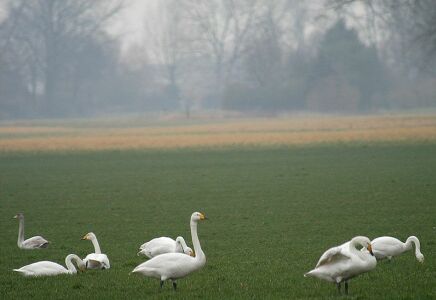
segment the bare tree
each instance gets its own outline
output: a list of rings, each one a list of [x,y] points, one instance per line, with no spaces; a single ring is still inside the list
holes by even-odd
[[[432,0],[399,0],[395,1],[385,0],[328,0],[327,6],[341,13],[354,13],[357,4],[365,9],[364,19],[365,18],[363,27],[372,30],[373,43],[388,43],[393,48],[389,50],[385,49],[388,54],[399,56],[397,62],[405,62],[414,64],[417,60],[422,66],[429,66],[429,61],[433,61],[436,57],[436,2]]]
[[[65,58],[70,54],[76,51],[82,45],[73,43],[70,41],[79,41],[83,38],[99,35],[104,25],[122,8],[122,1],[113,1],[109,2],[100,0],[89,1],[85,0],[19,0],[11,2],[8,19],[6,24],[13,29],[8,47],[11,52],[19,52],[18,59],[30,78],[33,94],[37,90],[37,86],[41,84],[47,112],[53,111],[56,107],[59,88],[59,80],[62,76],[65,65]]]
[[[151,61],[159,67],[166,83],[166,94],[168,99],[167,104],[161,104],[165,110],[173,108],[179,105],[181,100],[180,83],[180,76],[185,58],[189,51],[189,41],[186,35],[187,33],[180,9],[180,3],[176,0],[163,0],[158,3],[157,9],[154,14],[150,14],[145,21],[145,26],[147,54]],[[190,110],[189,101],[184,101],[185,108],[187,117],[189,118]]]
[[[184,11],[189,19],[191,27],[193,31],[197,52],[205,56],[210,56],[212,60],[213,70],[218,97],[222,98],[222,88],[232,75],[235,65],[241,58],[245,50],[246,42],[256,18],[256,12],[259,4],[259,0],[202,0],[198,1],[190,0],[183,0]]]

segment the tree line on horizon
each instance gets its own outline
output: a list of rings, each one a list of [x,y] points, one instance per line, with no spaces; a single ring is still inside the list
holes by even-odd
[[[369,113],[388,110],[421,109],[436,106],[436,2],[429,0],[374,1],[370,0],[338,0],[312,1],[282,0],[164,0],[156,2],[156,8],[145,13],[142,39],[131,45],[126,52],[122,54],[123,36],[110,33],[107,29],[127,9],[125,0],[82,0],[0,0],[0,6],[5,12],[0,24],[0,119],[54,117],[76,117],[137,112],[184,112],[188,118],[193,111],[210,110],[225,110],[245,113],[274,114],[285,112]]]

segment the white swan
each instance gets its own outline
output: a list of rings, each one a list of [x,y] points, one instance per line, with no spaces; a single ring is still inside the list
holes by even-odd
[[[24,266],[19,269],[13,269],[13,271],[18,272],[24,276],[29,276],[33,277],[40,276],[51,276],[63,274],[76,274],[77,270],[72,262],[74,260],[77,264],[79,269],[83,271],[85,270],[85,264],[77,255],[73,254],[69,254],[65,259],[66,268],[59,264],[49,261],[42,261],[34,263]]]
[[[139,273],[148,277],[152,277],[160,279],[160,285],[161,289],[165,280],[172,280],[174,289],[177,288],[176,280],[184,277],[198,270],[204,266],[206,262],[206,257],[201,248],[197,233],[197,225],[198,221],[206,219],[205,215],[195,211],[191,216],[190,222],[192,241],[196,255],[195,258],[181,253],[167,253],[156,256],[149,260],[137,266],[131,273]]]
[[[361,274],[370,271],[375,268],[377,263],[372,251],[372,246],[369,239],[367,237],[357,236],[350,241],[336,247],[331,248],[324,253],[319,260],[315,268],[304,275],[306,277],[310,276],[319,278],[331,282],[336,283],[339,293],[341,288],[341,282],[345,282],[345,293],[348,294],[348,280]],[[358,245],[366,248],[369,252],[363,252],[356,249]]]
[[[420,250],[420,243],[417,237],[413,236],[408,237],[405,243],[402,242],[396,238],[387,236],[382,236],[384,237],[379,237],[375,239],[371,242],[373,252],[376,258],[380,260],[387,258],[391,260],[392,257],[397,256],[403,253],[412,249],[413,248],[412,243],[416,244],[415,245],[415,256],[419,262],[424,262],[424,256]]]
[[[98,241],[95,234],[91,232],[85,235],[82,239],[83,240],[90,240],[92,243],[94,247],[94,253],[89,254],[85,257],[83,261],[85,264],[87,269],[109,269],[110,267],[110,263],[108,258],[106,254],[102,254],[101,251]]]
[[[140,251],[136,254],[139,255],[141,254],[151,258],[161,254],[168,253],[184,253],[191,256],[194,256],[192,249],[188,247],[183,237],[179,236],[174,240],[168,237],[163,237],[155,238],[147,242],[140,246]]]
[[[23,213],[19,213],[13,217],[19,220],[19,226],[18,239],[17,244],[20,249],[30,249],[47,248],[49,243],[47,240],[40,236],[35,236],[24,240],[24,214]]]

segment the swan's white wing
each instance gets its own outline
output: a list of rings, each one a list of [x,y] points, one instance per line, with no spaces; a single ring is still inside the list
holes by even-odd
[[[165,246],[168,247],[175,247],[176,241],[168,237],[158,237],[160,238],[155,238],[145,243],[140,246],[140,250],[147,249],[145,248],[150,249],[152,248]]]
[[[381,237],[374,239],[371,243],[372,249],[377,258],[383,258],[386,256],[395,256],[400,254],[405,251],[404,250],[404,243],[397,239],[392,237]]]
[[[40,261],[42,262],[38,262],[21,267],[23,268],[18,269],[14,269],[14,271],[18,272],[23,275],[26,276],[49,276],[63,274],[69,274],[68,270],[64,267],[56,263],[48,261]]]
[[[47,247],[49,243],[47,240],[40,236],[36,236],[32,237],[23,241],[22,246],[24,248],[45,248]]]
[[[92,253],[87,255],[83,261],[86,266],[87,269],[109,269],[110,267],[110,263],[108,258],[106,254],[100,254]]]
[[[333,247],[327,250],[320,258],[315,268],[317,268],[323,265],[336,262],[340,260],[344,260],[352,258],[348,255],[350,254],[345,251],[343,251],[344,247],[344,245],[340,245],[342,246]]]
[[[151,255],[151,257],[154,257],[162,254],[169,253],[173,253],[175,249],[175,247],[166,245],[161,245],[163,246],[153,248],[151,249],[147,249]]]
[[[140,249],[140,254],[144,254],[149,257],[151,258],[161,254],[175,252],[176,245],[176,241],[170,238],[166,237],[161,237],[159,238],[155,238],[148,242],[143,244]]]
[[[159,278],[163,279],[163,280],[171,278],[171,279],[175,279],[183,277],[194,271],[200,267],[202,267],[195,263],[195,258],[182,253],[167,253],[155,257],[137,266],[132,272],[135,273],[141,273],[147,276]]]
[[[387,247],[393,247],[397,248],[398,247],[402,248],[404,243],[397,239],[392,237],[390,237],[384,236],[386,237],[381,237],[377,238],[372,241],[371,242],[371,246]]]

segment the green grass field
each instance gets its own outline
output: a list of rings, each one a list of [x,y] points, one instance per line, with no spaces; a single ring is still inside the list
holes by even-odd
[[[389,262],[380,262],[374,271],[350,281],[350,299],[436,299],[436,144],[428,142],[419,144],[383,143],[363,143],[271,148],[233,148],[217,150],[138,150],[90,152],[0,153],[0,201],[1,219],[0,293],[3,299],[93,298],[108,299],[170,298],[224,299],[247,298],[338,298],[335,285],[312,278],[304,278],[303,274],[313,268],[324,250],[358,235],[365,235],[371,238],[383,235],[391,235],[404,240],[410,235],[418,235],[426,262],[419,264],[412,251]],[[189,219],[192,211],[203,211],[211,220],[199,224],[199,237],[207,257],[207,264],[201,271],[179,281],[178,291],[174,292],[168,282],[161,292],[157,280],[128,274],[145,259],[135,256],[139,245],[154,237],[183,235],[190,244]],[[63,264],[66,254],[75,253],[82,257],[91,252],[93,244],[79,239],[90,230],[97,234],[102,250],[111,258],[111,270],[89,271],[72,276],[37,278],[23,278],[11,270],[41,260],[50,260]],[[16,245],[18,222],[11,218],[18,212],[24,212],[26,219],[26,236],[42,235],[52,242],[46,250],[19,250]]]

